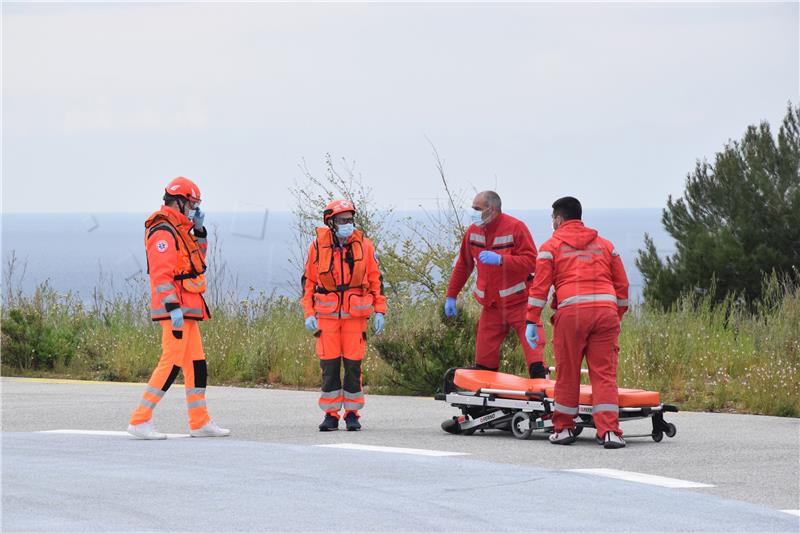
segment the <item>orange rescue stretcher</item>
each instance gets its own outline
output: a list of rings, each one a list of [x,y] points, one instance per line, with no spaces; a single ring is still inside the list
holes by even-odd
[[[445,373],[442,393],[437,394],[436,398],[460,409],[462,414],[442,422],[442,429],[448,433],[470,435],[478,430],[493,429],[509,431],[518,439],[529,439],[534,431],[553,432],[551,417],[555,395],[554,391],[555,381],[547,379],[530,379],[504,373],[468,368],[451,368]],[[636,419],[652,418],[652,433],[636,435],[624,434],[625,438],[636,437],[649,437],[659,443],[665,434],[672,439],[676,433],[675,425],[664,421],[664,412],[679,412],[676,406],[661,403],[659,392],[619,388],[619,423]],[[575,418],[576,426],[575,434],[579,435],[585,427],[595,428],[592,413],[592,390],[590,385],[581,385],[578,413]]]

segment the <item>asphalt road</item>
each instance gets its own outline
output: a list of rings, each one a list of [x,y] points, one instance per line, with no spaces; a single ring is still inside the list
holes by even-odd
[[[227,439],[173,439],[145,442],[118,435],[37,433],[55,430],[123,431],[144,386],[132,384],[39,381],[2,378],[2,530],[358,530],[362,531],[457,530],[800,531],[800,517],[783,511],[800,511],[800,419],[683,412],[666,416],[679,430],[674,440],[629,439],[624,450],[605,450],[595,444],[592,431],[587,429],[576,444],[567,447],[551,446],[543,433],[523,442],[499,431],[468,436],[445,434],[438,425],[457,411],[432,399],[368,395],[360,432],[319,433],[316,428],[321,418],[314,392],[211,387],[207,395],[212,416],[234,434]],[[155,422],[161,432],[187,434],[183,392],[176,385],[157,408]],[[660,476],[710,485],[702,488],[669,488],[569,471],[577,469],[608,469]],[[368,445],[460,453],[465,455],[438,457],[323,447],[330,444]],[[626,433],[649,432],[649,421],[623,424]]]

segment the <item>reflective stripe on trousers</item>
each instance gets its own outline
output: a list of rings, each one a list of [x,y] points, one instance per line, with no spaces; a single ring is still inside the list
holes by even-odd
[[[205,388],[195,387],[193,388],[187,388],[185,392],[186,392],[187,402],[187,408],[191,409],[199,407],[206,407],[205,394]]]
[[[593,413],[604,412],[611,412],[618,413],[619,409],[618,405],[614,404],[598,404],[593,407]]]
[[[344,391],[344,409],[347,411],[355,411],[359,410],[363,408],[365,403],[364,394],[362,391],[356,392],[352,392]]]
[[[338,389],[333,391],[321,391],[318,403],[319,407],[324,411],[338,411],[341,409],[343,401],[343,389]]]
[[[574,415],[578,414],[578,407],[570,407],[562,405],[554,401],[554,411],[563,413],[569,415]]]
[[[567,306],[580,303],[595,302],[607,301],[616,303],[618,298],[614,295],[608,294],[587,294],[583,295],[577,295],[566,298],[559,303],[558,308],[560,309]]]

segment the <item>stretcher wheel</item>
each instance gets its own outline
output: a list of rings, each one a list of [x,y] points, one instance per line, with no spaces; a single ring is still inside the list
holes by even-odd
[[[666,425],[667,429],[665,431],[666,436],[670,438],[674,437],[676,434],[676,427],[675,425],[671,423],[667,423]]]
[[[477,427],[473,427],[465,430],[462,430],[461,434],[468,436],[473,435],[478,428]]]
[[[455,417],[442,422],[441,427],[444,431],[453,434],[457,434],[461,433],[461,429],[457,419]]]
[[[659,430],[657,431],[653,431],[652,435],[652,439],[656,442],[661,442],[662,438],[663,439],[664,432]]]
[[[529,414],[524,412],[516,412],[512,418],[511,423],[511,429],[512,433],[516,438],[523,439],[529,439],[533,430],[533,422]]]

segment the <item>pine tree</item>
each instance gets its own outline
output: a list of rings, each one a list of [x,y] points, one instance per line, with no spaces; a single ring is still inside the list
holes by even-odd
[[[663,261],[658,257],[653,240],[645,234],[645,249],[640,251],[636,263],[645,280],[644,297],[647,302],[669,307],[681,294],[692,291],[705,292],[714,287],[714,296],[718,301],[732,291],[750,301],[760,298],[763,276],[774,271],[781,274],[796,275],[800,262],[800,108],[789,105],[776,141],[772,136],[768,122],[748,127],[741,141],[729,142],[716,156],[713,164],[699,160],[693,172],[688,175],[683,197],[675,201],[670,197],[662,214],[662,223],[676,242],[677,252]]]

